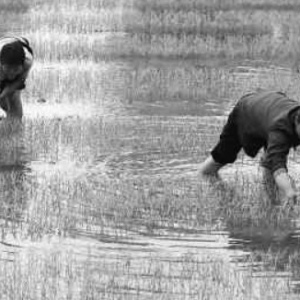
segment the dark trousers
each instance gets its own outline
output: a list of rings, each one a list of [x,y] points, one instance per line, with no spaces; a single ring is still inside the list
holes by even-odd
[[[238,154],[242,147],[239,139],[238,132],[238,128],[236,122],[237,106],[235,106],[229,115],[227,122],[224,127],[221,133],[219,141],[212,151],[211,154],[214,160],[220,164],[224,164],[233,163],[236,159]]]

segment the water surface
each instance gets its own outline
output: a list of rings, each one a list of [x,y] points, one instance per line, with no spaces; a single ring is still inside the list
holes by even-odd
[[[119,296],[123,299],[148,299],[156,295],[170,299],[199,299],[200,293],[212,293],[211,287],[200,285],[206,282],[222,282],[229,277],[228,286],[234,282],[236,291],[241,292],[237,283],[269,287],[280,286],[284,297],[295,300],[299,295],[299,210],[283,211],[271,206],[265,195],[262,171],[258,164],[259,157],[252,161],[241,153],[236,164],[226,167],[221,173],[222,181],[209,182],[200,178],[198,172],[199,165],[214,146],[228,114],[236,102],[244,93],[259,89],[280,90],[297,99],[299,75],[295,70],[264,61],[241,60],[226,64],[192,60],[144,59],[132,58],[82,63],[72,62],[38,61],[31,75],[32,79],[24,95],[24,120],[22,124],[4,119],[0,120],[0,163],[1,205],[0,221],[1,231],[0,258],[3,262],[0,271],[3,287],[15,299],[23,299],[16,288],[19,284],[37,287],[27,292],[34,299],[38,299],[41,291],[50,298],[81,299],[84,291],[108,299]],[[297,153],[291,153],[290,169],[299,187],[299,175]],[[113,43],[121,37],[110,33],[108,41],[99,37],[102,43]],[[43,89],[36,89],[44,83]]]

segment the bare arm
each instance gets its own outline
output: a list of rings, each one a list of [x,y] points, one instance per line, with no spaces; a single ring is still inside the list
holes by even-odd
[[[293,186],[291,179],[286,170],[287,169],[278,169],[278,170],[274,172],[273,176],[276,184],[278,187],[284,198],[288,200],[295,201],[296,199],[297,194]]]
[[[292,184],[292,180],[288,174],[287,165],[287,158],[290,149],[292,145],[290,136],[286,135],[286,133],[279,130],[275,130],[270,132],[268,142],[266,161],[270,169],[273,174],[273,177],[283,199],[288,201],[296,199],[296,192]]]
[[[7,84],[3,90],[0,95],[0,99],[6,98],[8,96],[13,93],[17,90],[21,89],[24,84],[24,83],[21,79],[17,79],[11,83]]]
[[[5,88],[3,90],[0,95],[0,100],[8,96],[16,91],[16,90],[20,90],[24,88],[25,86],[25,82],[29,72],[32,66],[33,62],[31,59],[26,59],[24,63],[23,72],[14,80],[6,84]]]

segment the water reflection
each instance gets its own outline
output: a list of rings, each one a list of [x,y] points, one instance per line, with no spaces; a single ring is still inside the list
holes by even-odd
[[[27,178],[30,171],[29,163],[26,149],[24,133],[24,126],[20,121],[16,120],[4,119],[0,121],[0,133],[1,137],[0,146],[0,181],[1,217],[2,242],[8,233],[16,235],[22,226],[22,222],[24,221],[24,212],[26,209],[30,199],[28,193],[28,185]]]
[[[232,240],[229,246],[230,251],[239,249],[245,251],[249,255],[242,257],[236,258],[236,261],[240,263],[251,262],[251,264],[256,265],[253,276],[256,276],[255,273],[259,273],[261,277],[268,276],[268,272],[274,272],[274,275],[283,273],[290,278],[292,289],[294,293],[300,293],[300,275],[299,271],[300,265],[300,252],[299,248],[300,242],[299,236],[295,232],[295,227],[287,222],[285,227],[281,228],[245,228],[241,229],[233,228],[229,230],[230,234],[229,236]]]

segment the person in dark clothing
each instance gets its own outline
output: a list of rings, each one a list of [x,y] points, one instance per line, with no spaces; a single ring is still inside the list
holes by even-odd
[[[288,174],[287,165],[287,157],[291,148],[297,147],[300,143],[300,103],[287,97],[284,93],[278,92],[268,92],[264,91],[245,95],[236,104],[231,112],[220,136],[220,140],[211,152],[211,155],[200,165],[200,173],[203,175],[217,175],[219,169],[226,165],[235,161],[240,150],[243,149],[246,154],[251,157],[255,157],[261,148],[265,149],[264,159],[261,165],[270,171],[277,187],[285,202],[295,202],[297,195],[292,180]]]
[[[27,39],[22,37],[5,37],[0,39],[0,106],[6,113],[8,117],[13,117],[22,118],[23,114],[23,109],[21,101],[21,92],[25,87],[25,82],[33,63],[33,52]]]

